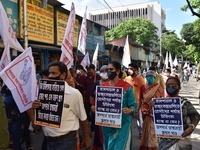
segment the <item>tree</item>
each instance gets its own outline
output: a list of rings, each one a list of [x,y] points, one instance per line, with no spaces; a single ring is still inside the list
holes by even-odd
[[[186,56],[188,56],[186,57],[193,61],[195,62],[199,62],[200,60],[200,53],[198,50],[197,52],[197,47],[195,47],[195,46],[191,44],[186,46],[186,51],[184,51],[183,55]]]
[[[105,33],[106,39],[106,41],[110,41],[116,39],[127,36],[127,35],[140,44],[142,44],[147,47],[157,46],[158,40],[158,35],[156,34],[158,29],[157,28],[152,22],[146,19],[138,18],[132,18],[128,20],[119,24],[117,27],[110,30]]]
[[[189,45],[195,42],[193,38],[191,37],[193,37],[195,33],[194,32],[194,24],[192,23],[186,23],[185,25],[184,23],[180,32],[181,38],[185,40],[185,44],[188,45]]]
[[[174,55],[180,56],[185,49],[185,45],[183,41],[180,39],[178,37],[174,32],[166,32],[162,34],[162,39],[161,44],[162,50],[165,54],[167,52],[165,51],[169,51],[173,54],[172,55],[176,56]]]
[[[200,18],[200,1],[198,0],[186,0],[187,4],[181,7],[181,10],[186,11],[187,11],[189,8],[192,13],[194,15]]]

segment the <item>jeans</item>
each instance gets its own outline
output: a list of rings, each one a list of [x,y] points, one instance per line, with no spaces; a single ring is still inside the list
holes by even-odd
[[[47,138],[46,137],[47,141],[47,149],[50,150],[72,150],[76,149],[76,145],[77,141],[76,136],[76,132],[75,132],[69,136],[65,138],[53,141],[52,141]]]

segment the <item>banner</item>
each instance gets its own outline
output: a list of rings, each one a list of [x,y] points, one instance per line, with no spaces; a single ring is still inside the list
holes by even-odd
[[[176,67],[178,65],[177,56],[175,56],[175,58],[173,62],[173,65]]]
[[[88,51],[81,62],[81,64],[86,72],[87,72],[86,66],[90,64],[89,52],[88,54]]]
[[[169,52],[167,50],[165,60],[165,68],[168,68],[168,61],[169,63],[168,59],[169,61],[168,54]]]
[[[62,13],[58,11],[56,11],[57,27],[57,35],[56,44],[60,46],[62,45],[63,38],[65,33],[66,28],[69,16],[66,14]],[[79,22],[77,18],[75,21],[74,31],[73,46],[73,47],[77,47],[78,37],[78,30],[79,28],[78,24]]]
[[[5,46],[8,42],[9,44],[9,46],[14,49],[21,51],[21,52],[24,51],[24,50],[18,41],[16,37],[15,33],[12,28],[12,26],[11,26],[7,17],[7,15],[5,11],[1,2],[0,0],[0,35],[3,41],[3,42]]]
[[[11,62],[10,53],[10,48],[8,43],[7,43],[4,49],[0,62],[0,72]]]
[[[36,118],[35,123],[40,125],[53,127],[58,128],[60,128],[62,115],[63,107],[64,103],[65,87],[65,81],[55,80],[42,79],[41,81],[40,79],[39,90],[38,99],[39,99],[41,103],[41,107],[37,108],[36,111]]]
[[[155,106],[154,104],[153,110],[154,120],[157,137],[170,138],[182,138],[183,128],[182,110],[181,103],[181,98],[154,98],[151,100],[155,101]]]
[[[86,49],[86,43],[87,29],[87,22],[86,17],[87,19],[86,15],[87,17],[87,7],[86,7],[84,15],[82,22],[81,28],[79,36],[78,46],[77,49],[82,53],[85,55]]]
[[[127,34],[126,42],[123,50],[124,54],[123,52],[122,65],[125,66],[127,68],[129,67],[127,66],[131,63],[130,52],[129,45],[128,36]]]
[[[73,54],[73,40],[74,34],[75,18],[75,10],[74,3],[72,2],[70,14],[67,25],[65,33],[62,44],[61,48],[62,52],[60,60],[61,61],[68,67],[68,69],[72,66],[74,62],[72,61],[74,61]]]
[[[97,125],[106,126],[110,127],[121,128],[122,111],[123,95],[123,88],[119,87],[107,87],[97,86],[96,89],[96,102],[95,107],[96,105],[95,118],[95,124]]]
[[[169,58],[170,66],[172,69],[173,65],[173,62],[171,52],[169,52]]]
[[[99,43],[98,42],[94,53],[93,56],[92,64],[95,66],[96,69],[97,65],[97,59],[99,47]]]
[[[54,44],[54,7],[50,5],[47,4],[47,8],[42,8],[42,1],[40,0],[29,0],[28,2],[27,0],[28,24],[28,39],[30,40],[47,43],[52,44]],[[20,26],[20,37],[23,38],[24,29],[23,28],[24,24],[23,26],[23,0],[20,0],[20,21],[21,19]]]
[[[0,75],[2,79],[7,86],[10,90],[15,101],[21,113],[32,107],[32,100],[33,102],[36,98],[36,87],[37,89],[36,82],[36,76],[34,64],[34,60],[32,56],[32,50],[33,49],[29,48],[26,50],[16,58],[0,72]]]

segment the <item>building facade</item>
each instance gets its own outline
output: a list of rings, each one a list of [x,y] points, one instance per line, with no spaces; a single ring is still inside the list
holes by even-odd
[[[120,22],[123,22],[131,18],[135,18],[139,17],[143,19],[147,19],[154,23],[155,25],[158,29],[158,36],[160,37],[161,30],[162,31],[165,27],[165,22],[166,18],[165,11],[162,7],[160,3],[157,1],[152,1],[154,2],[149,2],[136,4],[123,6],[111,8],[113,9],[104,9],[91,11],[89,14],[89,19],[95,22],[107,27],[111,29],[116,27]]]

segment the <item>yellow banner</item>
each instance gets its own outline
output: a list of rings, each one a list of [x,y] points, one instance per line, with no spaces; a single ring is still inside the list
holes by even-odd
[[[47,5],[47,9],[42,8],[42,4],[41,0],[27,0],[27,9],[28,15],[27,13],[28,21],[28,39],[31,40],[48,43],[53,44],[54,44],[54,10],[53,6],[49,5]],[[20,0],[20,21],[21,19],[20,26],[20,37],[23,38],[23,31],[24,33],[23,26],[23,0]]]
[[[57,39],[56,44],[58,45],[62,45],[63,38],[65,33],[66,27],[68,20],[68,18],[69,16],[65,14],[58,11],[56,11],[57,25]],[[73,47],[77,47],[78,35],[78,20],[77,18],[75,22],[74,33],[74,38]]]

